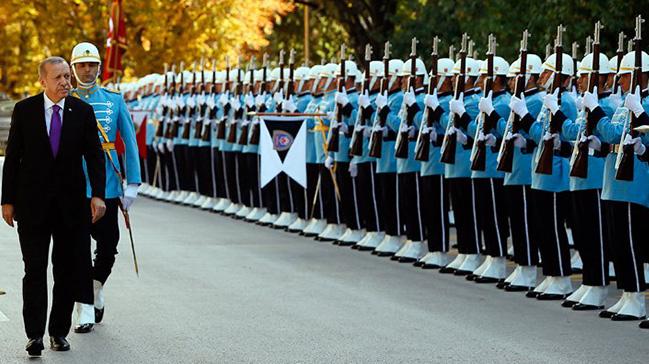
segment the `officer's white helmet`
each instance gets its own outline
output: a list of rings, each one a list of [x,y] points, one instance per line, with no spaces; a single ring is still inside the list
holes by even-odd
[[[396,77],[400,75],[402,71],[404,64],[403,60],[397,59],[391,59],[389,62],[389,68],[388,66],[389,74],[389,87],[390,89],[395,81],[396,81]]]
[[[479,73],[480,67],[480,62],[470,57],[466,57],[466,75],[475,77],[479,76],[480,72]],[[458,59],[455,63],[453,67],[453,74],[459,74],[461,67],[461,59]]]
[[[561,74],[569,76],[574,76],[574,65],[572,57],[566,53],[562,53],[562,65]],[[556,70],[556,54],[552,54],[542,65],[542,70],[549,70],[555,72]]]
[[[452,76],[452,72],[454,64],[453,60],[449,58],[440,58],[437,62],[437,75],[445,77]]]
[[[493,74],[497,76],[506,76],[509,70],[509,64],[504,58],[497,56],[493,56]],[[487,74],[487,68],[488,64],[487,60],[482,62],[480,70],[480,74]]]
[[[294,76],[295,80],[300,81],[306,79],[309,75],[310,69],[309,67],[301,66],[294,70]]]
[[[334,78],[339,69],[339,65],[338,65],[334,63],[329,63],[325,65],[324,65],[321,70],[320,75],[321,79],[323,77],[330,78]]]
[[[617,66],[618,56],[616,55],[609,59],[609,64],[610,72],[613,73],[617,73],[618,69],[617,71],[618,64]]]
[[[370,89],[373,87],[379,77],[383,77],[384,71],[384,65],[382,61],[371,61],[369,65],[369,70],[370,84],[369,82]]]
[[[323,66],[321,65],[314,65],[309,69],[308,78],[309,79],[313,79],[313,80],[317,79],[322,71]]]
[[[424,63],[421,59],[417,58],[416,60],[415,67],[416,71],[415,72],[416,75],[425,75],[426,73],[426,68]],[[412,63],[412,59],[408,59],[403,65],[401,71],[400,76],[409,76],[411,71]]]
[[[91,43],[87,42],[83,42],[78,44],[73,48],[71,58],[71,66],[77,63],[86,62],[101,63],[101,59],[97,47]]]
[[[618,75],[629,74],[627,73],[632,73],[635,67],[635,50],[626,54],[622,59],[618,73]],[[643,51],[641,58],[641,72],[649,72],[649,55]]]
[[[542,70],[542,61],[540,57],[535,54],[528,54],[526,58],[527,64],[526,68],[527,68],[526,74],[540,74]],[[513,77],[520,73],[520,58],[519,58],[511,64],[507,76],[509,77]]]
[[[346,60],[345,63],[345,67],[346,77],[356,77],[358,80],[358,68],[355,62],[354,61]],[[336,69],[335,74],[336,77],[340,76],[340,64],[338,64]]]

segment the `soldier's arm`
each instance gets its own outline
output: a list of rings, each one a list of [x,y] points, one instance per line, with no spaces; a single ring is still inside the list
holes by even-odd
[[[119,114],[117,122],[119,131],[125,147],[125,165],[127,184],[141,184],[141,179],[139,157],[134,125],[130,114],[126,105],[121,97],[119,99]]]

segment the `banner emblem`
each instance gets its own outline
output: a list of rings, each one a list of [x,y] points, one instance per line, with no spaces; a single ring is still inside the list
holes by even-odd
[[[293,143],[293,136],[289,133],[283,130],[273,130],[273,146],[276,151],[285,151],[289,149]]]

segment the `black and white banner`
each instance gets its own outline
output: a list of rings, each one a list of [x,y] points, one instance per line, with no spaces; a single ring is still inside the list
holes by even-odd
[[[304,117],[296,116],[262,116],[259,146],[259,151],[261,159],[261,187],[263,187],[281,172],[285,173],[299,184],[305,188],[307,184],[306,177],[306,123]]]

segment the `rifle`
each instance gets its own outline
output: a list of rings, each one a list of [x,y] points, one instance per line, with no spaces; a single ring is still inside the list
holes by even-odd
[[[629,114],[621,138],[616,161],[616,179],[624,181],[633,181],[634,177],[634,169],[635,155],[632,144],[628,145],[623,144],[628,134],[632,138],[636,138],[639,133],[634,129],[635,125],[635,114],[629,110]],[[635,92],[635,88],[642,84],[642,47],[641,30],[644,20],[639,14],[636,18],[635,35],[633,42],[635,50],[635,59],[630,92]]]
[[[205,96],[206,87],[205,82],[204,61],[204,57],[201,57],[200,66],[201,81],[200,86],[198,91],[201,95],[200,99],[201,103],[196,105],[196,107],[199,113],[196,123],[194,131],[194,139],[200,139],[202,135],[203,131],[204,120],[206,117],[207,106]]]
[[[455,121],[458,116],[454,113],[450,113],[449,120],[442,144],[440,162],[447,164],[455,164],[457,141],[455,134],[449,136],[448,132],[451,127],[455,127]],[[462,37],[461,48],[459,52],[460,62],[460,68],[459,73],[456,77],[454,93],[454,98],[459,99],[461,93],[463,93],[465,85],[466,69],[466,63],[468,40],[468,36],[465,32]]]
[[[181,115],[185,116],[185,127],[183,128],[182,139],[186,140],[190,138],[191,121],[195,113],[197,108],[196,101],[196,62],[194,62],[192,69],[192,83],[190,89],[190,93],[185,106]],[[191,106],[186,105],[190,104]]]
[[[390,50],[391,43],[387,40],[384,47],[384,55],[383,59],[384,67],[384,75],[380,87],[379,94],[389,93],[389,84],[390,76],[389,72]],[[381,158],[382,150],[383,132],[373,130],[370,137],[369,156],[375,158]],[[390,111],[388,104],[381,109],[377,111],[378,125],[379,123],[380,128],[384,128]]]
[[[514,139],[509,135],[517,133],[520,129],[516,126],[519,122],[520,118],[513,110],[510,113],[505,129],[504,137],[502,141],[497,159],[498,163],[497,170],[502,172],[511,173],[513,168],[514,146]],[[525,91],[526,83],[527,61],[527,45],[530,34],[527,30],[525,30],[521,41],[520,52],[520,69],[516,79],[514,94],[516,97],[521,98]]]
[[[558,94],[557,99],[559,107],[561,106],[562,88],[562,75],[563,47],[562,43],[563,39],[563,33],[566,29],[563,25],[559,25],[557,29],[557,36],[555,40],[555,64],[556,64],[551,93],[558,89]],[[538,153],[537,160],[537,166],[535,170],[536,173],[549,175],[552,174],[553,167],[554,147],[554,140],[552,139],[542,141],[541,149]],[[548,115],[548,121],[549,125],[547,131],[548,133],[553,134],[560,132],[560,125],[556,125],[553,123],[554,115]]]
[[[589,144],[589,140],[582,140],[593,134],[595,126],[593,123],[588,121],[589,110],[585,110],[585,120],[575,141],[572,154],[570,175],[571,177],[586,178],[588,174]],[[600,55],[600,31],[603,27],[599,21],[595,23],[594,36],[594,40],[592,44],[592,71],[589,73],[587,86],[588,92],[593,92],[595,87],[599,85]]]
[[[295,59],[295,53],[294,49],[291,49],[289,53],[289,76],[287,85],[286,100],[289,100],[290,96],[294,95],[295,93],[294,67]]]
[[[164,137],[168,139],[172,139],[174,113],[176,108],[175,101],[176,86],[175,77],[175,65],[172,65],[172,70],[171,68],[172,76],[170,88],[171,90],[167,100],[168,110],[168,116],[165,122],[165,126],[166,128],[164,133]]]
[[[480,140],[480,134],[486,135],[492,129],[496,126],[494,125],[487,125],[488,117],[484,112],[481,112],[479,118],[471,154],[471,170],[476,171],[485,171],[486,167],[486,140]],[[484,82],[484,89],[483,91],[486,98],[493,89],[493,80],[494,76],[493,71],[493,61],[496,50],[496,40],[492,33],[488,38],[487,65],[487,73]]]
[[[243,145],[247,145],[248,143],[250,117],[247,112],[255,112],[255,106],[253,100],[253,105],[251,108],[244,104],[245,112],[245,117],[248,122],[242,124],[241,133],[239,139],[238,144]],[[252,96],[254,100],[254,73],[256,68],[255,63],[255,58],[253,55],[250,60],[249,66],[250,78],[249,89],[248,91]]]
[[[618,47],[616,51],[617,59],[616,72],[614,77],[613,88],[613,92],[614,94],[618,93],[618,89],[619,87],[618,83],[619,79],[618,73],[620,68],[622,59],[624,56],[624,48],[625,36],[624,32],[620,32],[618,36]]]
[[[577,42],[573,42],[572,44],[572,48],[573,70],[573,74],[571,78],[570,86],[570,90],[572,91],[572,87],[576,87],[577,83],[577,72],[578,66],[577,61],[579,45]]]
[[[395,157],[403,159],[408,158],[409,150],[409,143],[410,137],[408,131],[400,132],[397,137],[395,151]],[[411,63],[410,74],[407,87],[408,93],[412,87],[414,93],[417,78],[416,71],[416,66],[417,56],[416,51],[417,39],[413,37],[411,44],[411,52],[410,57]],[[406,113],[406,124],[409,128],[413,126],[415,113],[419,110],[416,102],[411,108],[404,104],[407,110]]]
[[[225,138],[226,124],[231,106],[228,102],[223,108],[223,115],[221,121],[219,121],[217,125],[216,138],[219,140],[224,140]],[[223,94],[226,94],[226,96],[229,96],[230,86],[231,88],[230,81],[230,69],[231,71],[230,65],[229,58],[230,57],[226,56],[226,81],[222,91]]]
[[[370,73],[370,65],[372,52],[372,48],[370,44],[366,44],[365,50],[364,67],[364,78],[362,86],[361,95],[365,94],[365,92],[369,92],[369,85],[371,76]],[[356,129],[355,127],[350,147],[350,155],[355,156],[363,156],[363,128]],[[358,113],[356,123],[362,127],[365,127],[368,123],[374,110],[370,104],[367,108],[361,107]]]
[[[421,120],[426,122],[426,128],[422,127],[420,128],[415,148],[415,160],[419,161],[428,162],[429,158],[430,146],[433,141],[430,140],[430,132],[425,133],[424,130],[433,128],[434,124],[439,122],[439,120],[434,120],[434,111],[427,106],[426,106]],[[434,94],[437,87],[438,79],[438,73],[437,68],[438,64],[438,49],[439,39],[436,35],[433,39],[431,56],[432,60],[431,71],[431,78],[428,85],[427,94],[430,95]]]
[[[326,145],[327,152],[339,152],[339,132],[340,126],[343,122],[342,106],[336,103],[335,107],[336,121],[336,126],[330,127]],[[340,76],[337,87],[338,92],[342,92],[345,86],[346,79],[345,66],[346,61],[345,52],[346,47],[342,43],[340,51]]]
[[[244,105],[242,105],[239,110],[235,110],[233,120],[230,124],[230,126],[227,141],[229,143],[236,143],[237,139],[236,137],[239,120],[243,117]],[[242,72],[241,67],[242,65],[241,58],[239,55],[237,63],[237,76],[235,88],[234,93],[234,98],[239,99],[242,93]]]
[[[167,102],[168,98],[168,64],[164,62],[164,85],[162,93],[161,101],[162,107],[162,115],[161,120],[158,121],[158,124],[156,129],[155,136],[159,138],[164,136],[164,121],[168,115],[169,109]]]
[[[258,94],[262,95],[266,93],[267,82],[268,54],[266,54],[263,55],[262,72],[262,78],[259,89]],[[258,145],[260,136],[260,128],[258,123],[253,123],[251,134],[249,142],[252,145]],[[259,107],[258,112],[265,112],[267,108],[265,103],[262,103]]]
[[[215,102],[214,102],[213,107],[209,108],[209,113],[204,117],[208,119],[204,121],[203,127],[203,131],[201,139],[202,141],[207,142],[210,140],[210,130],[212,126],[212,121],[216,119],[217,108]],[[212,58],[212,82],[209,93],[208,98],[209,99],[214,101],[215,93],[216,89],[216,60]],[[207,102],[205,105],[207,106]]]

